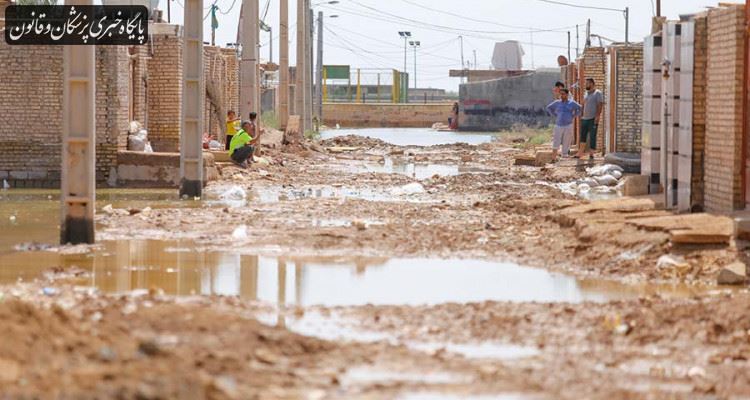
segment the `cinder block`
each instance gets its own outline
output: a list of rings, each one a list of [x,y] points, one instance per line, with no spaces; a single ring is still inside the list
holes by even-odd
[[[649,189],[650,177],[646,175],[633,175],[624,177],[623,196],[643,196],[649,194]]]

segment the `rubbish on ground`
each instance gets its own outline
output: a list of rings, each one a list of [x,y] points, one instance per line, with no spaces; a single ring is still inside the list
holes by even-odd
[[[609,186],[614,186],[617,184],[618,180],[614,177],[612,175],[606,174],[605,175],[597,176],[594,178],[600,185]]]
[[[10,186],[6,179],[3,179],[3,187],[1,188],[6,189],[10,189]]]
[[[254,162],[262,166],[268,166],[271,164],[269,160],[267,158],[263,157],[257,157],[253,156],[253,158]]]
[[[657,268],[663,271],[665,276],[674,277],[682,277],[686,276],[691,269],[691,265],[682,257],[665,254],[660,257],[657,261]]]
[[[234,230],[232,234],[232,238],[240,240],[248,238],[247,227],[246,225],[241,225],[234,229]]]
[[[616,165],[610,164],[605,164],[595,167],[587,168],[586,171],[589,176],[602,176],[608,174],[612,171],[616,171],[623,172],[623,168]]]
[[[392,188],[390,191],[392,195],[396,196],[407,195],[411,195],[415,194],[424,193],[425,191],[424,187],[420,183],[414,182],[403,186]]]
[[[53,296],[57,294],[58,294],[58,290],[54,288],[50,287],[45,287],[42,289],[42,293],[47,296]]]

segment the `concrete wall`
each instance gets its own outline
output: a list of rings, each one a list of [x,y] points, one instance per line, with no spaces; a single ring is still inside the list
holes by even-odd
[[[707,83],[706,153],[705,168],[705,204],[708,211],[729,212],[744,207],[741,181],[743,130],[742,98],[744,94],[743,73],[745,67],[744,52],[745,41],[744,28],[744,4],[709,10],[708,18],[708,60]]]
[[[57,187],[60,183],[63,79],[62,46],[10,46],[0,40],[0,115],[2,119],[0,126],[0,180],[5,179],[14,187]],[[103,46],[97,48],[96,55],[97,86],[96,91],[97,104],[96,133],[96,177],[100,184],[106,182],[112,169],[116,164],[116,152],[124,145],[127,130],[128,74],[128,59],[127,48],[120,46]]]
[[[133,188],[178,188],[179,181],[180,153],[149,153],[126,151],[120,151],[118,155],[118,161],[116,177],[117,185]],[[210,181],[218,179],[219,175],[213,155],[208,152],[203,152],[204,184]]]
[[[556,81],[560,79],[560,70],[535,71],[526,75],[482,82],[462,84],[460,88],[460,95],[461,113],[459,126],[461,130],[480,131],[494,131],[508,129],[517,124],[532,126],[548,126],[552,120],[545,111],[545,107],[553,100],[551,91]]]
[[[353,103],[325,103],[323,107],[323,124],[330,126],[339,124],[343,127],[430,127],[436,122],[447,122],[450,115],[453,103],[425,104],[393,104]]]

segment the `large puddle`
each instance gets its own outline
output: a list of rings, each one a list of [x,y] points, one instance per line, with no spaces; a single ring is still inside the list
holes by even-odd
[[[193,242],[174,242],[143,240],[103,242],[90,252],[81,254],[63,254],[51,251],[15,252],[0,254],[0,283],[10,283],[19,279],[28,280],[37,277],[50,267],[78,267],[91,272],[90,278],[81,284],[94,286],[106,292],[119,293],[142,289],[158,288],[171,295],[218,295],[239,296],[244,299],[289,305],[311,306],[396,305],[422,305],[492,301],[529,302],[599,302],[631,298],[656,293],[669,297],[686,297],[704,289],[684,286],[626,285],[608,281],[584,280],[514,264],[479,260],[378,258],[349,256],[333,257],[291,255],[283,257],[277,257],[198,249]]]
[[[39,189],[11,189],[9,190],[0,190],[0,254],[8,252],[20,242],[56,243],[59,239],[60,221],[60,200],[59,190]],[[111,204],[114,208],[135,209],[141,209],[148,207],[155,209],[159,208],[200,207],[202,203],[190,200],[186,201],[179,200],[177,190],[173,189],[153,189],[145,190],[123,189],[98,189],[97,194],[97,213],[101,212],[102,208]]]
[[[370,129],[346,129],[328,130],[321,132],[321,139],[327,139],[340,136],[353,135],[363,136],[382,140],[393,145],[406,146],[429,146],[445,144],[464,143],[475,145],[491,142],[495,135],[484,133],[443,132],[430,129],[388,128],[389,129],[375,128]]]

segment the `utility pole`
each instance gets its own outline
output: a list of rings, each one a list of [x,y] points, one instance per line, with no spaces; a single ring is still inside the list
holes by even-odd
[[[243,0],[242,7],[242,19],[241,26],[242,32],[241,41],[240,82],[241,80],[240,93],[240,118],[244,120],[248,118],[251,112],[259,113],[259,105],[257,101],[259,97],[258,72],[258,20],[259,10],[258,0]]]
[[[215,35],[216,29],[218,26],[218,22],[216,18],[216,11],[218,7],[217,7],[215,1],[211,6],[211,12],[210,10],[211,20],[211,46],[215,46]]]
[[[314,40],[314,15],[311,6],[310,0],[305,0],[306,12],[306,19],[307,39],[305,44],[306,68],[306,72],[307,76],[305,90],[305,112],[306,110],[305,118],[306,130],[310,130],[313,129],[312,123],[314,110],[313,102],[314,64],[313,52],[314,52],[313,44]]]
[[[591,46],[591,38],[590,40],[591,32],[591,20],[589,19],[587,20],[586,33],[586,38],[585,45],[584,49],[585,49]]]
[[[203,85],[203,0],[184,0],[184,39],[182,47],[184,64],[183,73],[182,113],[180,147],[180,197],[196,198],[202,196],[203,174],[202,138],[204,130],[204,121],[205,89]]]
[[[321,10],[318,15],[317,60],[316,92],[317,110],[316,115],[318,119],[318,123],[322,125],[323,109],[323,13]]]
[[[531,60],[531,64],[532,70],[535,69],[534,47],[534,42],[533,31],[530,30],[530,46]]]
[[[289,111],[289,49],[288,26],[288,0],[280,0],[280,53],[279,76],[279,121],[281,130],[285,130],[287,126]]]
[[[477,52],[475,48],[473,51],[474,64],[474,68],[476,71],[477,67]]]
[[[170,6],[171,0],[167,0],[167,22],[170,23],[171,23],[171,8]]]
[[[626,45],[629,44],[629,7],[626,7],[624,12],[625,16],[625,41]]]
[[[571,60],[571,32],[569,31],[567,32],[568,44],[568,61],[570,64]]]
[[[308,0],[297,0],[297,47],[296,51],[297,55],[295,92],[296,114],[300,116],[300,133],[304,133],[308,127],[308,123],[306,120],[307,111],[305,108],[306,102],[305,95],[308,76],[306,63],[307,57],[307,41],[308,36],[307,31],[306,21],[308,13],[307,8]]]
[[[661,17],[661,0],[656,0],[656,15],[657,17]]]
[[[577,23],[576,28],[576,58],[578,58],[580,54],[579,49],[579,26]]]
[[[460,43],[461,63],[462,70],[465,68],[464,54],[463,37],[464,36],[459,36]],[[464,76],[463,70],[462,72],[461,83],[465,82],[464,81]]]
[[[60,240],[61,244],[93,244],[95,240],[94,216],[95,212],[95,180],[96,100],[95,46],[68,46],[63,47],[63,68],[64,72],[63,105],[62,157],[61,174],[61,199],[62,215]],[[93,0],[67,0],[66,5],[93,5]]]

